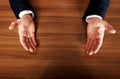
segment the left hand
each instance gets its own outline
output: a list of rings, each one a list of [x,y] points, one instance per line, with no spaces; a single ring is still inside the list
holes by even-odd
[[[86,52],[89,56],[90,55],[96,54],[101,47],[103,42],[104,34],[105,30],[106,30],[112,34],[116,33],[116,30],[114,29],[113,28],[107,21],[99,19],[100,18],[92,18],[88,20],[87,33],[87,40],[85,48],[86,48]]]

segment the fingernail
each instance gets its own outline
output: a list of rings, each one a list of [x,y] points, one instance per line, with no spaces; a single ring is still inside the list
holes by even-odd
[[[30,48],[29,51],[32,52],[33,52],[33,49]]]
[[[90,57],[92,54],[93,53],[86,52]]]
[[[97,52],[92,52],[95,54],[97,54]]]
[[[111,33],[116,33],[116,30],[111,30]]]
[[[90,56],[93,55],[93,52],[90,52],[89,54]]]
[[[11,29],[10,25],[8,29],[11,30]]]
[[[91,53],[88,55],[91,56],[93,54]]]
[[[9,27],[9,30],[12,30],[12,27]]]

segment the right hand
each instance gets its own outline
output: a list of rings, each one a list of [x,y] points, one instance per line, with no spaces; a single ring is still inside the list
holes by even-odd
[[[36,50],[37,42],[36,44],[35,35],[35,24],[32,17],[30,16],[32,15],[25,15],[20,19],[15,20],[17,21],[11,22],[11,25],[9,26],[9,30],[12,30],[16,27],[18,27],[18,31],[20,43],[26,51],[33,52],[37,51]]]

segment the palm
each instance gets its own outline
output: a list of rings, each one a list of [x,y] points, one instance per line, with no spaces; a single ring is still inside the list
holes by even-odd
[[[91,20],[88,24],[87,31],[87,40],[86,47],[86,51],[89,55],[96,54],[101,47],[103,42],[104,34],[105,30],[109,31],[111,33],[115,33],[115,31],[112,27],[112,26],[107,23],[106,21],[97,19],[95,19]]]
[[[36,50],[36,46],[35,35],[35,27],[34,22],[31,18],[30,16],[27,16],[21,19],[16,20],[18,21],[12,22],[14,23],[10,26],[12,30],[14,27],[18,27],[18,31],[20,42],[23,47],[26,51],[28,51],[32,52]]]

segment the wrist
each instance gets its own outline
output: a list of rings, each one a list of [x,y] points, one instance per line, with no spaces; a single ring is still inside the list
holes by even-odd
[[[93,18],[91,18],[87,19],[87,21],[88,23],[94,21],[102,20],[102,19],[95,17]]]
[[[33,19],[31,14],[27,14],[22,17],[23,18]]]
[[[25,14],[27,15],[24,15],[21,19],[22,22],[26,24],[31,24],[29,23],[33,22],[33,19],[31,15],[29,14]]]

